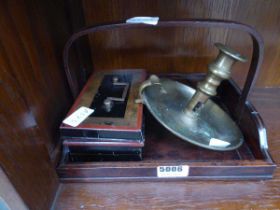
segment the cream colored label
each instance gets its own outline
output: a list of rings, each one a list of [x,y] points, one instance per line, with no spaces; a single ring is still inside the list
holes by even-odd
[[[159,20],[159,17],[146,17],[140,16],[142,17],[136,17],[130,18],[126,20],[126,23],[142,23],[152,25],[157,25]]]
[[[94,110],[86,107],[81,106],[83,107],[81,107],[74,112],[63,121],[63,123],[69,125],[73,127],[75,127],[79,125],[81,123],[89,116],[94,112]]]
[[[157,169],[157,177],[164,178],[170,178],[183,177],[187,177],[189,174],[189,166],[187,165],[180,165],[178,166],[158,166]]]
[[[230,143],[226,141],[214,138],[211,138],[209,144],[209,146],[220,147],[226,147],[230,145]]]

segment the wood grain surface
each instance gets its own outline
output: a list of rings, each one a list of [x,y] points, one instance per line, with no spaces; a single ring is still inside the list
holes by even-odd
[[[250,58],[251,54],[251,44],[247,35],[239,32],[217,29],[203,30],[205,29],[179,28],[169,28],[167,29],[141,30],[115,30],[104,33],[99,33],[89,37],[91,46],[93,65],[95,69],[130,68],[144,68],[154,73],[161,72],[195,72],[207,69],[207,65],[217,52],[212,43],[219,42],[225,43],[233,47]],[[112,0],[106,1],[98,0],[94,1],[88,0],[82,0],[83,5],[86,25],[91,25],[104,24],[109,22],[124,21],[128,18],[136,16],[159,16],[161,20],[193,18],[208,18],[238,21],[253,26],[260,32],[264,39],[265,45],[265,57],[260,76],[257,85],[263,87],[280,86],[279,56],[280,50],[279,39],[280,41],[280,29],[279,25],[280,19],[280,3],[276,0],[200,0],[196,1],[188,0],[176,0],[172,1],[164,0]],[[234,69],[233,77],[242,85],[248,69],[248,63],[243,65],[239,65]]]
[[[0,98],[0,164],[23,200],[30,209],[48,209],[58,185],[58,181],[50,158],[58,142],[57,133],[59,125],[72,103],[62,64],[62,49],[71,32],[71,28],[77,29],[85,25],[100,24],[108,22],[124,20],[132,16],[146,15],[151,16],[158,16],[162,19],[200,18],[212,18],[236,20],[255,26],[263,35],[266,45],[265,60],[258,83],[260,87],[280,85],[279,57],[280,53],[279,36],[280,5],[277,0],[232,0],[226,1],[220,0],[176,1],[158,0],[150,1],[146,0],[74,1],[54,1],[32,0],[7,1],[0,1]],[[78,184],[62,185],[61,195],[58,200],[57,209],[79,209],[105,206],[109,208],[148,208],[152,206],[159,208],[182,208],[194,206],[214,208],[216,207],[227,208],[231,203],[233,207],[248,208],[277,208],[279,204],[279,169],[274,180],[263,182],[208,182],[156,183],[104,184],[88,185]],[[220,30],[195,30],[176,28],[175,31],[171,28],[163,30],[124,31],[118,30],[90,36],[94,69],[127,68],[146,68],[151,72],[195,72],[201,69],[206,69],[208,63],[216,54],[212,44],[217,41],[225,42],[250,57],[251,49],[248,36],[235,32]],[[260,90],[253,97],[264,117],[269,129],[270,148],[276,163],[280,163],[279,156],[280,145],[279,118],[279,93],[269,88],[268,92]],[[83,54],[73,55],[70,59],[81,85],[92,70],[89,66],[90,61],[86,58],[85,69],[76,62]],[[237,65],[234,77],[242,84],[249,64]],[[85,50],[86,41],[77,47]],[[77,16],[79,20],[72,18]]]
[[[58,180],[50,157],[58,141],[58,128],[61,121],[70,106],[70,96],[67,85],[62,66],[62,60],[61,56],[63,45],[69,34],[63,2],[37,1],[0,1],[0,96],[1,100],[0,105],[0,164],[17,191],[29,209],[48,209],[52,202],[58,186]]]
[[[9,63],[7,70],[17,82],[22,95],[23,95],[28,106],[32,109],[31,112],[35,117],[41,132],[42,139],[51,153],[57,142],[57,131],[61,118],[65,115],[70,105],[68,87],[62,66],[62,50],[65,42],[69,35],[69,31],[65,25],[67,23],[62,13],[63,4],[46,3],[43,1],[36,1],[25,4],[13,1],[1,1],[1,27],[5,28],[0,35],[2,48],[5,54],[5,61]],[[53,13],[48,12],[52,9]]]
[[[87,183],[86,184],[76,183],[62,184],[54,209],[62,210],[81,209],[176,209],[280,209],[280,171],[278,167],[275,176],[272,180],[262,181],[204,181],[166,182],[146,182],[112,183],[97,183],[93,184]],[[279,129],[280,125],[280,114],[279,110],[280,104],[280,93],[279,89],[256,89],[252,95],[252,100],[257,109],[261,114],[267,126],[270,150],[273,158],[277,164],[280,164],[280,133]]]

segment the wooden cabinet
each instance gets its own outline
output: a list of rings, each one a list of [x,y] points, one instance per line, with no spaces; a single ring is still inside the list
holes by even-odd
[[[201,0],[197,1],[185,0],[180,1],[154,0],[112,0],[108,1],[96,0],[45,1],[41,0],[25,1],[11,1],[5,0],[0,2],[0,98],[0,164],[27,206],[31,209],[48,209],[51,205],[59,184],[55,170],[59,149],[58,127],[73,102],[64,72],[62,60],[62,53],[64,45],[72,33],[82,27],[110,22],[121,21],[133,16],[159,16],[161,20],[192,18],[208,18],[233,20],[248,24],[256,28],[264,36],[265,46],[265,60],[257,84],[257,88],[272,87],[280,87],[280,57],[280,32],[279,21],[280,5],[277,0],[229,0]],[[115,30],[97,34],[81,41],[72,49],[71,60],[71,66],[76,75],[79,88],[81,88],[92,71],[120,68],[144,68],[153,73],[180,72],[205,72],[207,63],[214,57],[212,46],[213,42],[220,41],[234,46],[245,55],[251,55],[252,50],[248,37],[236,32],[219,29],[207,30],[197,29],[193,30],[176,27],[170,28],[140,31],[136,29],[128,32],[123,30]],[[239,66],[233,77],[242,85],[244,76],[248,67]],[[274,146],[272,156],[277,153],[280,144],[272,143]],[[268,137],[279,136],[277,130],[273,130]],[[260,103],[279,103],[277,98],[272,101],[267,100]],[[274,157],[278,164],[280,158]],[[272,122],[278,123],[277,119]]]

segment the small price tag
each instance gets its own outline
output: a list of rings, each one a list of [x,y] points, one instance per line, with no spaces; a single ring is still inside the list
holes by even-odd
[[[230,143],[226,141],[214,138],[211,138],[209,142],[209,146],[222,147],[226,147],[230,145]]]
[[[63,123],[71,126],[74,127],[78,126],[81,122],[82,122],[90,115],[94,112],[94,110],[86,107],[81,107],[78,109],[69,116],[63,121]]]
[[[136,17],[130,18],[126,20],[126,23],[135,23],[133,24],[140,23],[152,25],[157,25],[159,20],[159,17],[147,17],[139,16],[141,17]]]
[[[187,177],[189,174],[189,166],[187,165],[182,165],[180,166],[158,166],[157,169],[157,177],[164,178],[168,178],[183,177]]]

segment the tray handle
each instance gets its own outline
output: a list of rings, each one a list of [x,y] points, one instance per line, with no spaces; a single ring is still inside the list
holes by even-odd
[[[237,108],[241,118],[246,102],[246,101],[258,76],[263,59],[264,53],[264,44],[263,40],[261,36],[255,29],[248,25],[232,21],[213,20],[205,19],[189,19],[187,20],[165,21],[159,21],[157,25],[150,25],[139,23],[122,23],[124,22],[107,24],[105,25],[93,26],[85,28],[73,34],[67,42],[64,48],[63,55],[64,68],[69,86],[70,87],[73,98],[76,98],[78,94],[78,86],[73,77],[69,68],[69,51],[73,43],[74,42],[81,37],[98,31],[102,31],[111,30],[117,28],[143,28],[152,27],[150,28],[159,27],[168,27],[175,26],[188,27],[211,28],[219,28],[232,29],[241,31],[245,32],[249,34],[252,40],[253,45],[253,49],[251,62],[244,87],[243,87]]]

